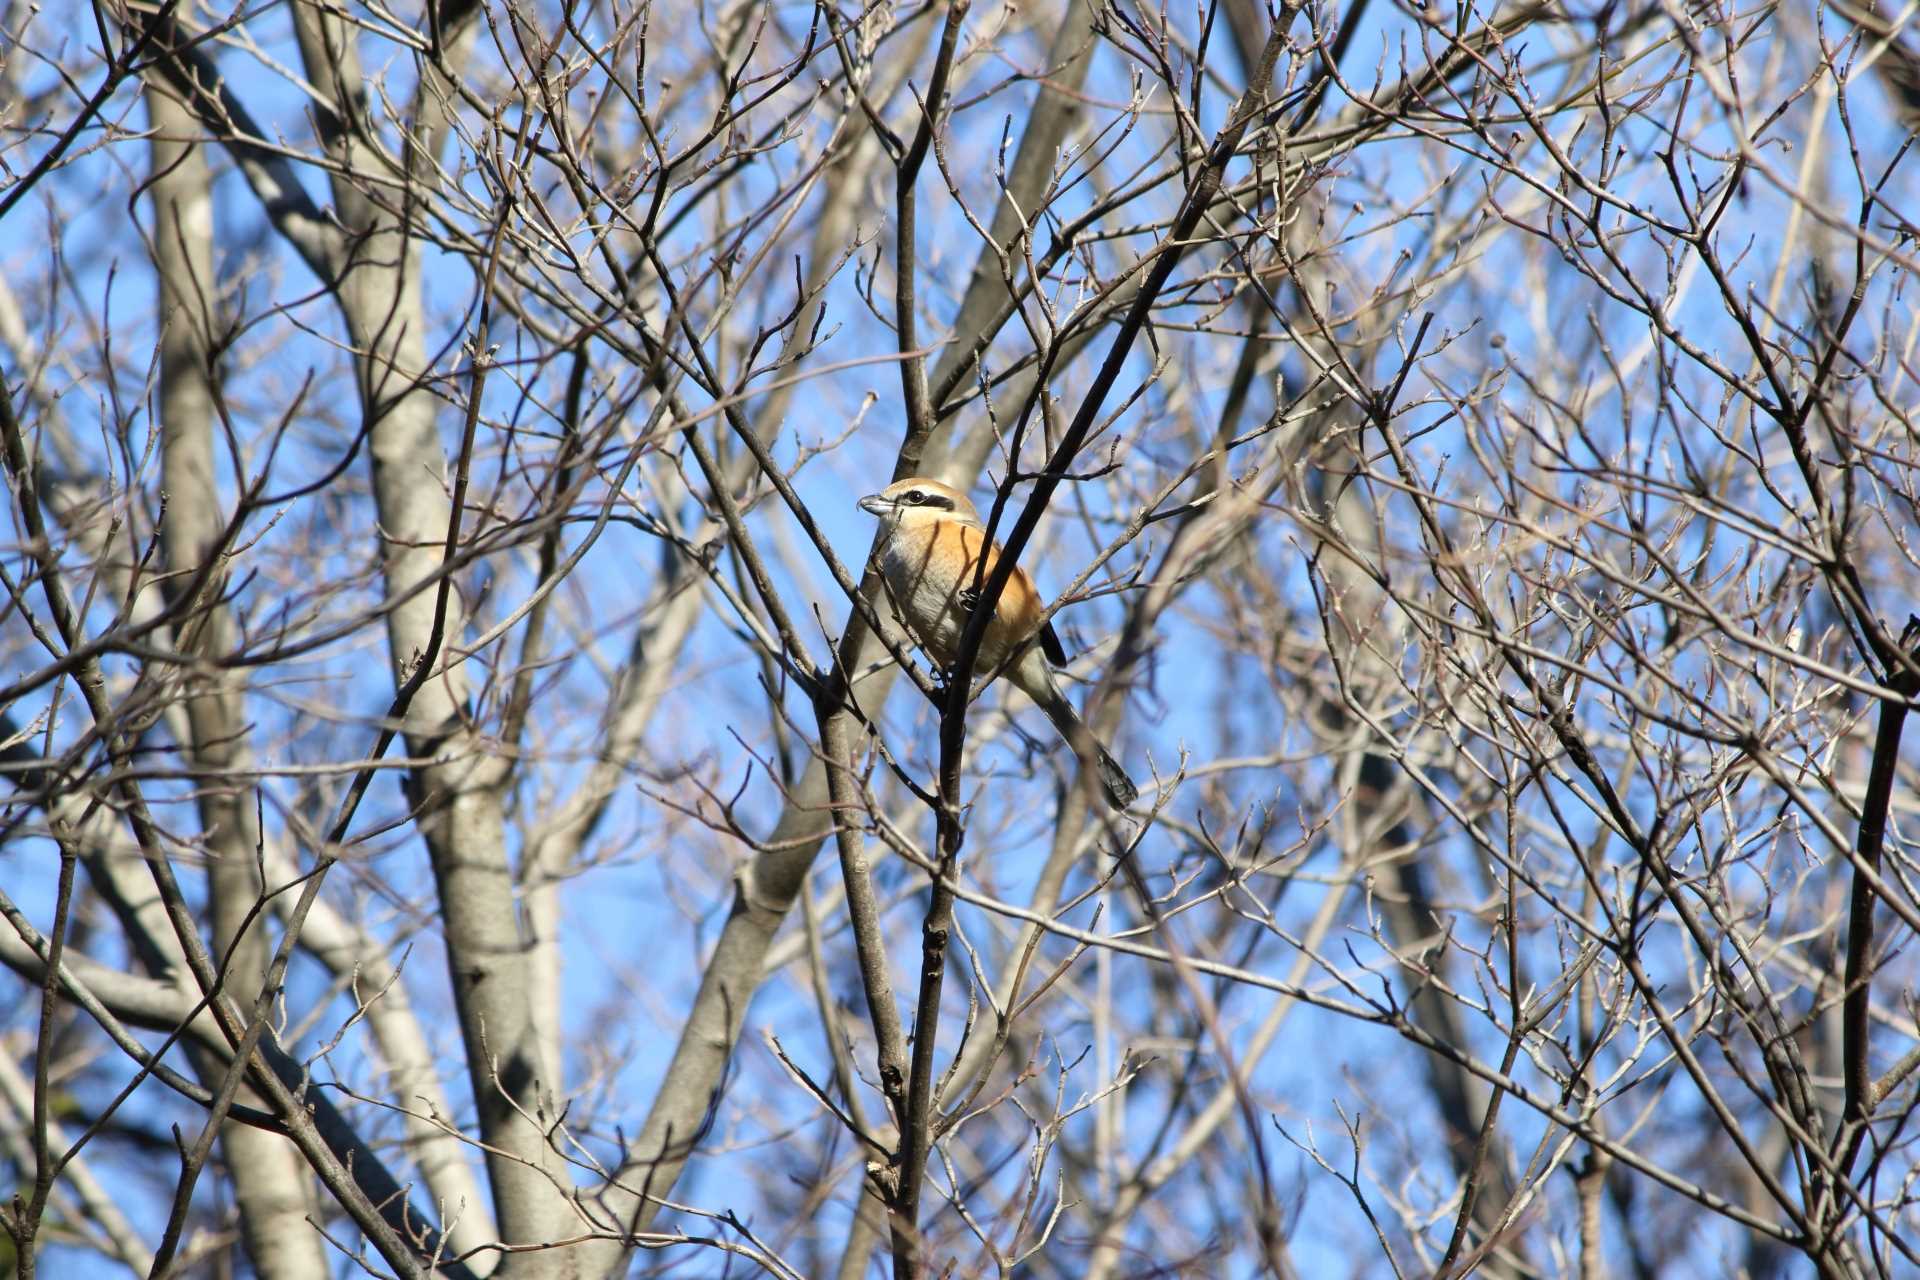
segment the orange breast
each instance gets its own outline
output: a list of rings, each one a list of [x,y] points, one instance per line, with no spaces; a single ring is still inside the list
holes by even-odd
[[[937,521],[918,528],[905,528],[890,539],[880,564],[897,612],[917,641],[935,662],[944,667],[952,663],[969,619],[960,597],[976,585],[976,560],[984,547],[987,561],[984,576],[990,576],[998,557],[998,548],[987,544],[983,531],[951,521]],[[999,665],[1011,650],[1031,637],[1043,606],[1029,576],[1017,566],[999,601],[994,620],[989,626],[981,644],[977,670]]]

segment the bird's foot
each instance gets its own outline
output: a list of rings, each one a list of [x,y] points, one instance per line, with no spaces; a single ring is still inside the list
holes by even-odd
[[[940,703],[944,705],[951,690],[953,673],[951,668],[942,666],[932,666],[931,671],[933,692]]]

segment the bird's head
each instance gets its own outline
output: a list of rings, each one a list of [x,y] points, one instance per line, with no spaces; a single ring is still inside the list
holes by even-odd
[[[980,523],[976,509],[963,492],[940,481],[922,477],[912,477],[895,482],[880,492],[861,498],[858,503],[860,509],[879,518],[884,522],[902,527],[910,527],[924,522],[951,521],[978,527]]]

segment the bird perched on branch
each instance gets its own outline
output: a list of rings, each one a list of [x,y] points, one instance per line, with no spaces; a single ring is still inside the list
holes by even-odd
[[[944,671],[954,664],[979,586],[991,576],[1001,548],[989,541],[976,509],[964,494],[937,479],[907,478],[859,501],[859,508],[881,519],[880,567],[896,613],[921,648]],[[1039,626],[1043,604],[1028,574],[1016,565],[997,603],[994,616],[984,631],[976,660],[976,671],[1001,671],[1046,714],[1068,745],[1096,771],[1109,805],[1124,810],[1139,793],[1121,766],[1091,732],[1057,684],[1047,662],[1063,666],[1067,658],[1051,622]]]

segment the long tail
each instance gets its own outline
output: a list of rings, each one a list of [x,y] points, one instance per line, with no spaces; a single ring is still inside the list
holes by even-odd
[[[1082,760],[1094,763],[1107,804],[1116,811],[1126,810],[1138,796],[1138,789],[1122,767],[1086,725],[1063,692],[1056,687],[1048,691],[1051,695],[1038,703],[1062,736]]]

